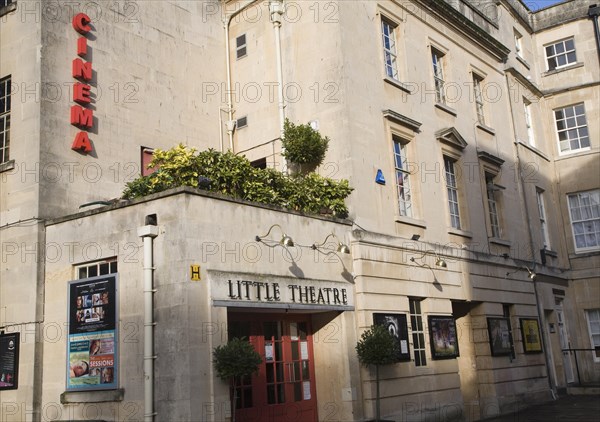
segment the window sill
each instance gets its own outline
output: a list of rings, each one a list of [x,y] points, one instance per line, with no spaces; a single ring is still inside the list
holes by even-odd
[[[437,108],[455,117],[457,116],[457,112],[455,110],[448,106],[444,104],[440,103],[436,103],[435,106]]]
[[[7,171],[13,170],[15,167],[15,160],[10,160],[1,164],[0,165],[0,173]]]
[[[599,255],[600,253],[600,249],[595,249],[593,250],[577,251],[574,253],[569,254],[569,259],[577,259],[590,257]]]
[[[471,239],[473,236],[472,232],[464,230],[453,228],[448,228],[448,233],[450,234],[459,236]]]
[[[85,391],[65,391],[60,396],[60,401],[62,404],[79,403],[90,403],[113,402],[119,402],[124,400],[125,389],[118,389],[116,390],[107,390]]]
[[[494,244],[502,246],[509,247],[511,246],[511,242],[510,241],[494,237],[490,237],[492,238],[489,238],[489,242]]]
[[[477,122],[476,127],[479,129],[493,136],[495,136],[496,133],[494,129],[487,126],[483,124]]]
[[[547,71],[542,73],[542,77],[544,77],[552,75],[559,73],[577,68],[583,67],[585,63],[579,62],[578,62],[563,67]]]
[[[574,157],[579,155],[583,155],[591,152],[591,147],[584,147],[586,148],[581,148],[579,149],[562,152],[559,151],[559,155],[560,156],[555,159],[557,160]]]
[[[16,11],[17,7],[17,3],[15,0],[14,2],[7,5],[1,8],[0,9],[0,17],[1,17],[14,11]]]
[[[516,57],[517,60],[524,66],[529,70],[530,70],[530,66],[524,58],[517,54]]]
[[[403,83],[388,76],[387,76],[383,78],[384,82],[385,82],[409,94],[412,94],[414,90],[412,89],[407,85]]]
[[[396,214],[395,219],[396,222],[405,224],[422,228],[426,229],[426,223],[425,221],[416,219],[409,217],[397,215]]]

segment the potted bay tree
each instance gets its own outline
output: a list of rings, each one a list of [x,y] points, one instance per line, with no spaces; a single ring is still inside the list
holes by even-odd
[[[227,344],[216,347],[213,351],[213,356],[214,366],[218,377],[224,381],[229,382],[233,390],[230,396],[232,417],[232,422],[235,422],[235,413],[237,402],[237,388],[242,378],[258,372],[259,366],[262,362],[262,358],[254,348],[251,343],[243,338],[233,338]]]
[[[381,421],[380,410],[380,366],[395,363],[397,359],[399,347],[397,341],[384,325],[374,325],[362,333],[360,340],[357,342],[356,349],[360,363],[367,367],[371,365],[375,365],[376,375],[376,421]]]

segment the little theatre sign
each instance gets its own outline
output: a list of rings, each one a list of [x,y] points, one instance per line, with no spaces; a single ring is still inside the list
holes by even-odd
[[[210,278],[212,285],[213,303],[217,306],[250,307],[297,309],[312,309],[353,310],[354,306],[351,286],[347,284],[327,281],[306,280],[278,277],[262,277],[252,274],[236,274],[216,272],[210,272]]]

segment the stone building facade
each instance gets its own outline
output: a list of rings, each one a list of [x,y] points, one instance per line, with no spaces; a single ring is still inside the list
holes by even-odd
[[[228,386],[215,376],[210,352],[234,333],[247,336],[265,360],[258,375],[244,386],[238,415],[245,420],[366,420],[374,416],[375,372],[359,365],[354,348],[362,332],[376,322],[392,324],[401,345],[402,360],[382,370],[382,415],[393,420],[478,420],[565,393],[570,387],[600,381],[600,287],[599,48],[591,1],[570,1],[533,11],[520,1],[358,1],[304,2],[204,1],[83,3],[0,1],[0,157],[1,197],[0,328],[6,337],[18,333],[18,373],[0,383],[0,420],[139,420],[144,418],[144,244],[151,231],[154,254],[154,408],[156,420],[226,420],[230,415]],[[280,140],[283,118],[310,124],[332,140],[320,174],[350,180],[349,219],[336,220],[238,201],[185,187],[132,202],[118,201],[125,184],[144,172],[142,164],[152,149],[167,149],[180,142],[198,149],[230,149],[259,165],[284,169]],[[74,322],[78,288],[111,279],[114,285],[105,304],[99,296],[96,311],[111,313],[115,327],[97,338],[111,357],[110,371],[85,373],[83,388],[69,371],[79,347],[95,338],[72,333],[87,326]],[[313,250],[332,232],[351,254],[337,253],[334,242]],[[9,374],[9,352],[3,349],[3,373]],[[277,243],[284,234],[294,239],[294,247]]]

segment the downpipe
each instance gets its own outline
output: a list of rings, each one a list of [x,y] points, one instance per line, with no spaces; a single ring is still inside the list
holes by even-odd
[[[143,359],[144,377],[144,422],[153,422],[156,415],[154,408],[154,362],[156,358],[154,354],[154,327],[155,323],[153,317],[153,298],[155,293],[153,279],[154,270],[153,261],[153,239],[158,236],[158,229],[157,225],[146,225],[138,228],[137,235],[143,239],[143,252],[144,258],[143,267],[144,289],[144,355]]]

